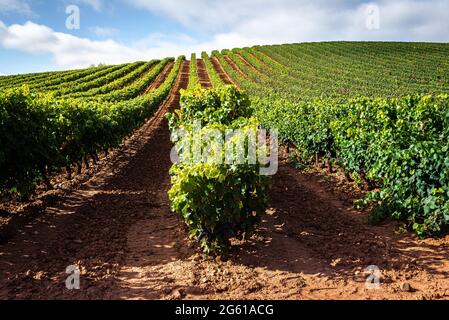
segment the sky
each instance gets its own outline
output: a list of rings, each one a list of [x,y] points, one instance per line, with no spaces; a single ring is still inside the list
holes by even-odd
[[[81,68],[100,63],[113,64],[172,56],[212,50],[257,45],[325,41],[406,41],[449,42],[449,0],[383,0],[373,1],[351,0],[137,0],[0,0],[0,75]]]

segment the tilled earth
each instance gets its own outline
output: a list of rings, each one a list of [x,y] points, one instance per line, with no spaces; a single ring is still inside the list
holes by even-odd
[[[281,160],[278,174],[273,179],[270,207],[255,235],[247,241],[235,242],[231,253],[226,257],[214,259],[203,257],[194,243],[188,239],[182,221],[170,211],[167,193],[170,186],[169,176],[171,143],[167,124],[163,115],[179,105],[179,89],[188,86],[188,63],[186,62],[173,92],[155,116],[132,137],[108,164],[104,165],[92,178],[75,190],[56,195],[53,201],[0,246],[0,299],[449,299],[449,238],[421,240],[408,233],[400,232],[399,223],[389,222],[374,227],[367,224],[366,213],[353,209],[351,194],[336,174],[329,176],[300,172]],[[69,290],[65,287],[66,268],[71,265],[77,265],[81,271],[81,289]],[[373,265],[379,268],[379,287],[370,289],[366,282],[369,276],[364,269]]]

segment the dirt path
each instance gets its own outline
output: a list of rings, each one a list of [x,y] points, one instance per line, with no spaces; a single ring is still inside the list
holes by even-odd
[[[273,67],[268,64],[264,61],[263,61],[252,52],[250,51],[248,51],[248,53],[251,57],[257,61],[262,65],[263,65],[266,70],[268,70],[268,71],[273,69]]]
[[[204,259],[194,250],[178,220],[169,214],[168,206],[154,211],[155,217],[138,223],[129,230],[128,246],[130,254],[119,278],[119,290],[113,290],[107,298],[134,299],[365,299],[430,299],[449,298],[449,283],[447,279],[449,268],[448,245],[449,239],[420,241],[409,235],[396,234],[394,223],[376,227],[367,226],[366,216],[352,209],[344,195],[328,190],[334,183],[320,181],[317,175],[300,173],[282,161],[279,173],[275,178],[271,198],[271,206],[257,232],[247,243],[235,243],[233,252],[227,261]],[[376,265],[381,269],[380,289],[368,289],[365,284],[368,275],[363,272],[369,265]],[[406,282],[411,288],[410,293],[401,288]]]
[[[267,57],[275,63],[279,65],[284,68],[286,67],[283,63],[279,62],[279,61],[269,54],[263,51],[258,50],[260,51],[259,52]]]
[[[34,220],[28,224],[13,238],[5,244],[0,246],[0,298],[33,298],[92,299],[104,297],[109,294],[129,254],[135,254],[128,250],[128,231],[145,220],[158,216],[159,210],[167,208],[167,201],[163,199],[168,188],[168,170],[170,166],[170,153],[171,145],[164,115],[169,110],[177,106],[179,99],[179,89],[186,87],[188,79],[188,62],[184,62],[180,75],[168,99],[151,120],[140,129],[111,163],[92,179],[78,190],[60,198],[54,206],[49,207]],[[66,268],[71,265],[77,265],[81,270],[82,290],[69,291],[65,288]],[[166,215],[167,221],[175,216]]]
[[[143,94],[148,94],[149,92],[154,90],[160,87],[163,83],[174,66],[174,64],[175,63],[171,62],[166,65],[156,78],[148,87]]]
[[[233,69],[238,72],[246,79],[248,79],[248,75],[241,70],[233,60],[229,57],[225,55],[224,58],[227,63],[230,64]]]
[[[245,59],[242,55],[238,54],[237,55],[243,63],[253,70],[254,71],[260,75],[264,77],[267,77],[267,75],[257,68],[252,64]]]
[[[179,105],[179,89],[188,85],[189,64],[185,61],[176,84],[169,98],[150,121],[136,133],[114,160],[92,179],[76,191],[63,196],[0,248],[0,299],[220,299],[449,299],[449,238],[422,241],[409,234],[397,233],[398,225],[391,222],[373,228],[366,223],[366,214],[354,210],[344,186],[339,187],[338,176],[325,177],[314,173],[304,173],[290,167],[285,161],[281,161],[279,171],[273,180],[270,208],[254,236],[246,242],[235,242],[231,255],[226,259],[204,259],[192,242],[187,239],[183,222],[170,212],[167,191],[169,187],[170,149],[169,131],[163,114]],[[81,270],[81,289],[70,291],[65,288],[66,268],[70,265],[77,265]],[[364,269],[370,265],[377,265],[381,269],[380,289],[366,289]]]
[[[204,61],[201,59],[197,59],[197,69],[199,81],[202,87],[205,88],[211,88],[212,86],[211,81],[206,68]]]
[[[236,85],[234,82],[228,75],[224,70],[218,59],[216,57],[212,57],[211,60],[212,63],[215,69],[225,84],[231,84]]]

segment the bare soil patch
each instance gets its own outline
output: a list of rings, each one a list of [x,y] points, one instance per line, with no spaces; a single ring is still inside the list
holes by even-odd
[[[179,106],[179,89],[188,85],[189,64],[185,61],[176,84],[170,95],[152,119],[129,140],[120,153],[93,178],[76,189],[59,196],[6,243],[0,245],[0,299],[290,299],[449,299],[449,238],[421,240],[410,234],[398,232],[399,223],[390,221],[378,226],[368,226],[366,213],[354,209],[351,202],[356,193],[347,192],[347,187],[337,175],[323,175],[318,172],[302,172],[294,169],[282,158],[278,174],[273,178],[270,206],[255,234],[248,241],[234,242],[232,252],[226,257],[214,259],[203,256],[192,241],[188,239],[183,222],[170,211],[167,193],[170,186],[169,174],[171,142],[164,113]],[[65,288],[66,268],[71,264],[81,268],[81,290],[70,291]],[[381,271],[380,289],[368,289],[365,284],[368,275],[363,272],[368,265],[377,265]]]
[[[164,82],[168,75],[171,71],[174,66],[174,64],[175,63],[171,62],[167,64],[162,71],[156,78],[148,87],[145,91],[144,94],[146,94],[160,87]]]
[[[248,77],[238,66],[232,59],[227,56],[224,56],[224,60],[225,59],[227,63],[229,63],[234,70],[238,72],[246,79],[248,79]]]
[[[199,81],[199,82],[203,88],[211,88],[212,86],[211,81],[206,68],[204,61],[201,59],[197,59],[197,70]]]
[[[232,84],[236,85],[224,70],[218,59],[216,57],[212,57],[211,60],[212,63],[215,69],[225,83],[226,84]]]

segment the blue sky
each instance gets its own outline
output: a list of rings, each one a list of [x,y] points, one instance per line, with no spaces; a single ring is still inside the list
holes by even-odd
[[[0,0],[0,74],[8,74],[78,68],[100,63],[119,63],[138,60],[147,60],[190,53],[258,44],[268,44],[313,41],[344,40],[377,40],[449,42],[449,0],[387,0],[371,1],[349,0],[220,0],[40,0]],[[74,4],[80,9],[80,29],[72,30],[66,29],[66,7]]]

